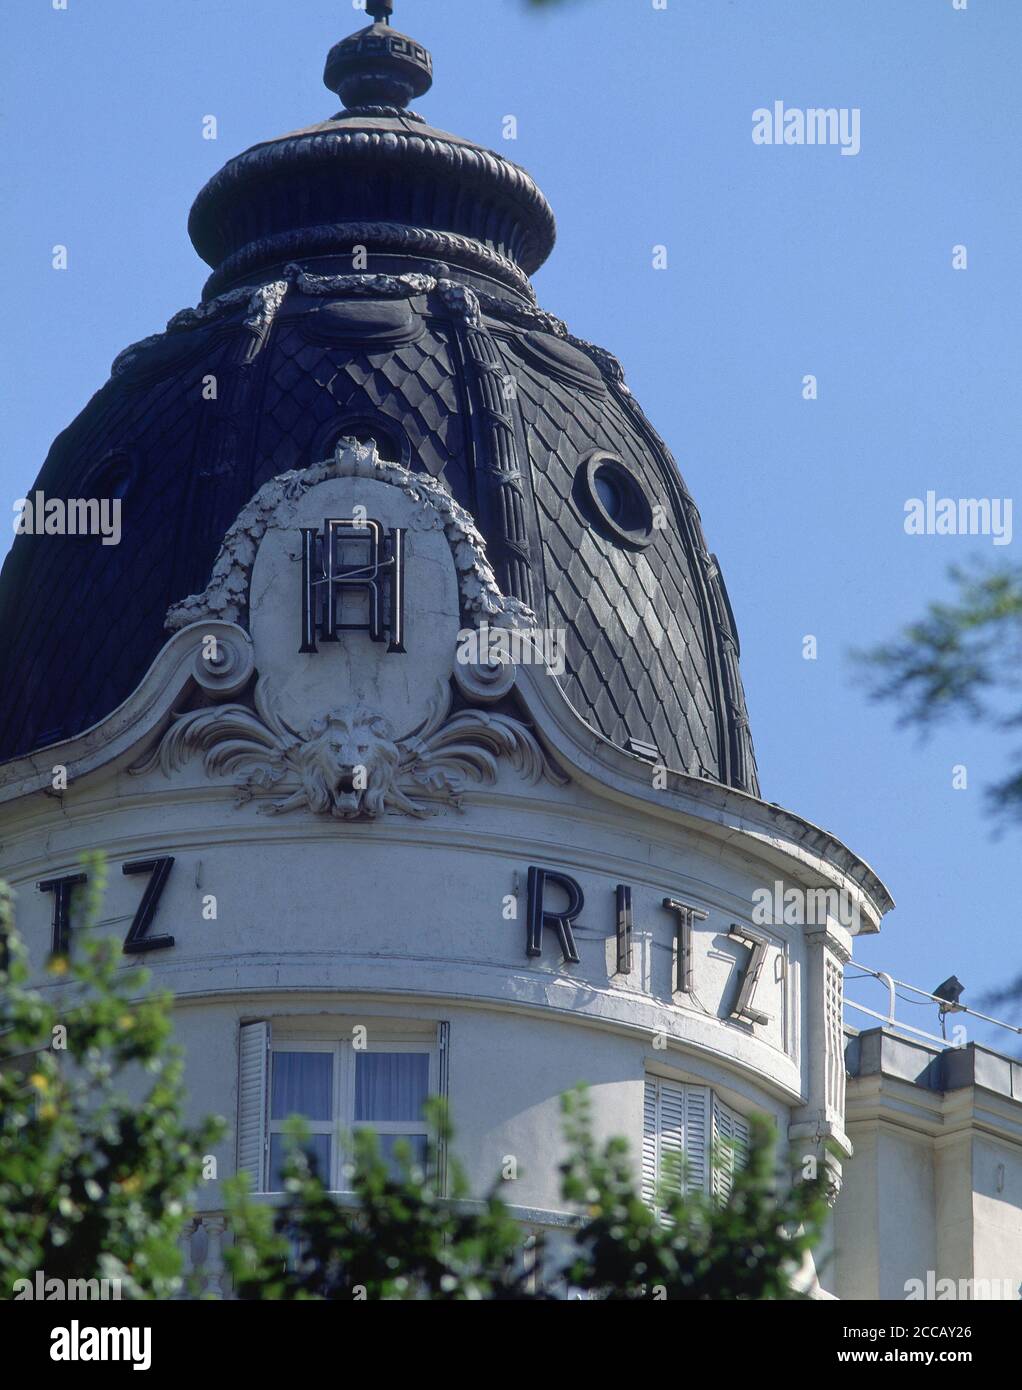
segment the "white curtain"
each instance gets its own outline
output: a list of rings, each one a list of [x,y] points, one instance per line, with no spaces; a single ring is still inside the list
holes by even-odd
[[[354,1120],[358,1122],[370,1121],[419,1121],[422,1117],[422,1108],[428,1094],[429,1074],[429,1054],[403,1053],[363,1053],[356,1053],[356,1070]]]
[[[274,1055],[271,1106],[271,1120],[282,1120],[293,1114],[299,1114],[310,1120],[327,1121],[332,1120],[333,1056],[327,1052],[309,1052],[276,1051]]]

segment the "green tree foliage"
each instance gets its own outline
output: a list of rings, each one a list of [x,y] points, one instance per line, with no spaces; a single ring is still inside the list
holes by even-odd
[[[951,569],[950,576],[956,591],[953,601],[931,603],[924,617],[908,626],[897,638],[859,655],[873,699],[894,701],[900,708],[899,723],[925,731],[953,715],[1006,732],[1019,729],[1022,719],[1022,565],[976,565]],[[1009,774],[986,790],[990,809],[1000,823],[1022,821],[1022,752],[1016,749],[1008,758]]]
[[[293,1149],[286,1168],[286,1203],[275,1211],[249,1195],[245,1178],[228,1185],[234,1243],[226,1256],[240,1296],[249,1299],[546,1300],[574,1291],[597,1300],[710,1299],[791,1299],[801,1297],[791,1286],[803,1258],[819,1237],[827,1210],[827,1181],[821,1177],[789,1187],[776,1179],[772,1131],[764,1120],[753,1125],[748,1165],[735,1175],[732,1193],[724,1205],[701,1195],[682,1196],[676,1174],[661,1193],[662,1220],[644,1203],[636,1186],[627,1143],[615,1138],[601,1146],[594,1140],[588,1099],[581,1090],[564,1098],[567,1158],[561,1169],[563,1197],[577,1212],[573,1254],[557,1259],[539,1246],[524,1266],[521,1231],[494,1188],[484,1202],[470,1202],[464,1173],[454,1164],[449,1199],[437,1199],[433,1178],[441,1153],[433,1142],[425,1170],[417,1170],[406,1151],[395,1174],[382,1158],[373,1135],[358,1133],[352,1138],[352,1203],[342,1205],[326,1191],[302,1150],[300,1125],[292,1128]]]
[[[789,1187],[775,1171],[774,1128],[761,1116],[751,1120],[747,1163],[735,1170],[728,1200],[722,1203],[702,1192],[684,1193],[680,1169],[668,1174],[657,1197],[660,1218],[645,1204],[635,1185],[628,1143],[615,1137],[601,1147],[594,1140],[585,1092],[564,1098],[569,1156],[562,1168],[562,1195],[583,1213],[576,1237],[577,1255],[566,1273],[569,1284],[595,1297],[616,1302],[656,1298],[671,1300],[789,1300],[806,1296],[795,1291],[792,1282],[806,1256],[819,1239],[827,1215],[830,1181],[824,1173]],[[724,1145],[713,1157],[715,1167],[736,1167]]]
[[[181,1060],[169,1045],[171,999],[166,995],[138,996],[148,973],[124,969],[119,940],[90,940],[87,928],[95,916],[102,889],[102,864],[93,860],[89,869],[92,891],[85,922],[75,927],[75,960],[52,957],[47,972],[60,989],[32,990],[23,947],[14,932],[10,891],[0,882],[0,936],[6,939],[6,970],[0,968],[0,1298],[14,1298],[17,1279],[34,1279],[36,1271],[57,1279],[120,1279],[123,1298],[165,1298],[178,1292],[181,1261],[178,1243],[201,1173],[201,1157],[217,1139],[218,1126],[212,1121],[193,1129],[182,1122]],[[130,1100],[121,1082],[134,1080]]]
[[[625,1140],[596,1144],[584,1091],[564,1099],[567,1157],[561,1168],[563,1196],[577,1216],[563,1251],[536,1249],[524,1260],[522,1230],[495,1187],[483,1201],[472,1199],[465,1173],[451,1156],[443,1199],[436,1178],[451,1138],[443,1110],[434,1102],[428,1160],[422,1171],[398,1145],[397,1170],[382,1158],[374,1135],[362,1131],[351,1138],[350,1198],[327,1192],[303,1154],[301,1122],[294,1121],[283,1205],[249,1195],[244,1177],[226,1183],[230,1240],[225,1253],[238,1296],[248,1300],[543,1300],[563,1297],[571,1289],[594,1299],[792,1299],[791,1277],[820,1231],[826,1207],[823,1179],[789,1186],[774,1173],[774,1141],[764,1123],[753,1126],[747,1167],[736,1174],[728,1203],[678,1194],[678,1174],[664,1186],[661,1221],[641,1200]],[[31,989],[24,949],[14,933],[9,891],[0,883],[0,930],[10,955],[0,981],[0,1298],[13,1298],[20,1279],[121,1279],[123,1298],[168,1298],[181,1291],[179,1237],[196,1198],[203,1158],[223,1131],[219,1121],[186,1126],[180,1057],[171,1045],[171,997],[147,992],[147,973],[125,968],[118,940],[92,940],[86,926],[97,914],[103,872],[90,865],[91,903],[84,924],[74,927],[74,960],[51,959],[49,989]]]
[[[431,1117],[435,1137],[430,1143],[425,1172],[415,1166],[407,1146],[396,1145],[397,1173],[383,1160],[375,1134],[360,1130],[351,1137],[352,1204],[342,1204],[327,1192],[301,1148],[302,1128],[296,1121],[290,1126],[293,1148],[285,1171],[286,1204],[275,1212],[249,1196],[245,1177],[228,1184],[229,1222],[235,1238],[225,1254],[239,1296],[246,1299],[319,1300],[498,1300],[530,1297],[523,1271],[516,1266],[522,1235],[503,1202],[492,1193],[483,1203],[469,1202],[469,1185],[458,1162],[451,1162],[447,1199],[438,1199],[434,1178],[440,1159],[440,1137],[449,1138],[442,1111],[435,1102]]]

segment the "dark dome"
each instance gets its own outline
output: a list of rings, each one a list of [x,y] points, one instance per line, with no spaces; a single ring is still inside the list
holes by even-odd
[[[422,47],[378,22],[332,51],[326,79],[357,105],[329,121],[259,145],[229,162],[198,195],[189,224],[195,247],[214,269],[201,304],[116,359],[110,380],[55,442],[34,487],[50,498],[121,497],[123,538],[113,547],[90,537],[19,535],[0,577],[0,643],[7,671],[0,702],[0,760],[27,753],[83,731],[128,698],[165,640],[167,607],[204,588],[224,534],[253,493],[270,477],[323,459],[341,435],[375,436],[383,454],[444,480],[454,498],[475,515],[503,590],[533,607],[542,625],[567,632],[565,692],[580,715],[610,740],[688,772],[759,793],[738,665],[737,635],[719,568],[707,551],[698,515],[672,457],[627,389],[615,359],[536,307],[529,277],[554,245],[554,215],[528,174],[499,155],[429,127],[402,102],[426,89],[432,64]],[[204,399],[203,382],[216,378],[216,400]]]

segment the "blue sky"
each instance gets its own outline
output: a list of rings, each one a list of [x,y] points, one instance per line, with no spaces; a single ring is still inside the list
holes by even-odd
[[[1022,971],[1017,894],[1018,836],[993,840],[980,789],[1003,773],[1004,739],[961,725],[921,744],[857,686],[850,651],[891,634],[947,589],[946,568],[977,553],[1003,560],[1019,553],[983,538],[905,535],[904,502],[926,494],[1010,498],[1019,476],[1022,213],[1017,96],[1022,17],[1019,0],[896,0],[667,0],[569,0],[545,14],[512,0],[398,0],[394,22],[434,50],[436,86],[417,106],[433,123],[498,148],[533,172],[559,216],[559,246],[535,281],[541,304],[620,357],[630,385],[677,458],[723,567],[742,638],[742,664],[765,796],[834,831],[878,870],[899,903],[880,936],[860,943],[859,959],[927,989],[956,972],[970,1002]],[[2,97],[4,186],[13,195],[3,228],[6,316],[2,362],[7,391],[0,497],[24,494],[54,438],[105,380],[114,355],[198,299],[205,273],[184,231],[190,199],[222,162],[254,142],[330,115],[338,103],[320,84],[326,49],[364,19],[342,0],[69,0],[66,12],[43,0],[21,0],[5,20]],[[787,107],[859,107],[862,151],[752,144],[752,111],[781,99]],[[1012,1049],[1012,1037],[978,1028],[969,1035]],[[50,268],[55,243],[69,247],[69,271]],[[968,790],[952,791],[952,765],[967,765]],[[968,270],[952,270],[953,245],[968,247]],[[819,399],[802,400],[804,374],[818,377]],[[219,139],[202,139],[203,117],[217,116]],[[517,116],[518,140],[502,140],[504,116]],[[802,659],[804,635],[817,637],[818,660]],[[920,1027],[932,1027],[930,1009],[904,1010]],[[667,269],[652,269],[655,245],[667,247]]]

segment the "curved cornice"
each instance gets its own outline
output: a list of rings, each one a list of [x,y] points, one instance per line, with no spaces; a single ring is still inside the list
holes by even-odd
[[[429,259],[453,263],[496,280],[532,299],[534,291],[525,273],[510,259],[473,238],[449,232],[407,226],[396,222],[354,222],[327,224],[296,229],[253,240],[225,259],[208,279],[203,291],[204,300],[219,296],[234,282],[248,277],[252,272],[287,261],[340,255],[359,244],[375,254]]]
[[[189,216],[189,233],[196,251],[215,270],[205,293],[213,294],[239,275],[290,256],[340,254],[353,245],[348,229],[355,223],[364,227],[367,252],[380,254],[401,249],[394,225],[414,237],[447,235],[443,256],[470,269],[482,269],[521,292],[523,280],[545,261],[555,243],[555,216],[541,191],[526,170],[492,151],[401,118],[342,117],[327,128],[318,127],[257,145],[228,162],[199,192]],[[418,254],[406,235],[402,254]],[[414,220],[407,215],[409,203],[416,208]]]
[[[591,727],[573,708],[554,677],[544,667],[517,666],[515,688],[532,721],[535,734],[568,778],[603,798],[611,797],[634,813],[646,812],[725,843],[739,839],[782,872],[800,881],[821,881],[851,891],[863,907],[863,931],[877,931],[880,919],[895,903],[875,871],[832,834],[787,810],[721,784],[667,769],[664,788],[653,788],[650,763],[617,747]],[[0,805],[50,789],[54,766],[67,767],[69,779],[78,779],[115,762],[125,762],[168,723],[183,694],[198,684],[216,699],[226,698],[247,681],[253,670],[250,638],[238,625],[205,619],[178,631],[167,643],[134,693],[111,715],[78,736],[0,765]],[[229,665],[225,675],[210,670],[201,655],[203,639],[215,635]],[[234,796],[235,788],[225,781],[224,796]]]
[[[872,868],[829,832],[779,806],[723,784],[665,768],[666,787],[653,788],[650,762],[618,747],[592,727],[574,709],[555,678],[541,667],[518,667],[516,686],[532,717],[541,740],[573,781],[641,807],[653,815],[679,819],[690,827],[728,840],[736,832],[757,841],[764,855],[797,877],[808,872],[850,889],[866,908],[865,931],[878,931],[880,918],[895,905],[891,894]]]

